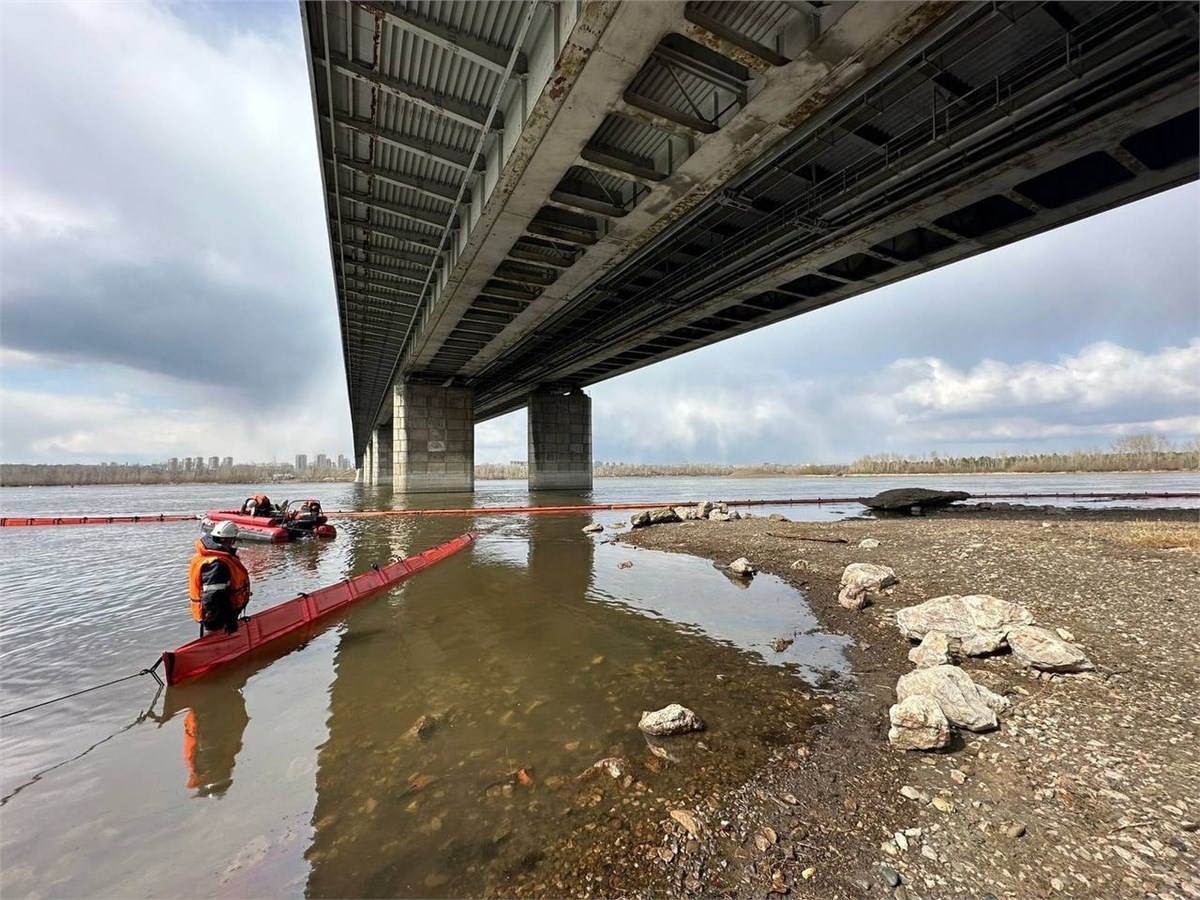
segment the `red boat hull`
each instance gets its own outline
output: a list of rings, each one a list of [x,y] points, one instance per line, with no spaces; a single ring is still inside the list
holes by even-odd
[[[202,525],[203,530],[209,531],[214,523],[221,521],[230,521],[235,523],[239,528],[238,538],[244,540],[257,540],[278,543],[290,541],[291,536],[286,528],[276,524],[277,520],[269,517],[255,517],[242,514],[236,511],[220,510],[208,511]]]
[[[378,593],[473,543],[478,534],[470,532],[438,546],[355,577],[297,597],[255,614],[243,622],[236,633],[213,632],[161,655],[168,685],[199,677],[260,647],[306,627],[311,623],[356,601]]]

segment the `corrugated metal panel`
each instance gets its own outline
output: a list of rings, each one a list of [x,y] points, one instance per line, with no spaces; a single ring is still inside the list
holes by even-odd
[[[710,0],[710,2],[699,2],[689,5],[758,43],[773,47],[775,35],[792,21],[799,13],[780,0],[759,0],[752,2],[721,0]]]
[[[450,3],[443,0],[421,0],[421,2],[401,4],[425,17],[495,45],[510,48],[518,30],[524,5],[518,0],[456,0]]]
[[[670,139],[670,134],[663,130],[619,114],[609,114],[592,137],[592,142],[621,150],[626,153],[646,160],[648,165]]]

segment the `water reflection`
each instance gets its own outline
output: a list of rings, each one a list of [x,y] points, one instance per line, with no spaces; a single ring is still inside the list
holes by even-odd
[[[168,688],[162,713],[151,716],[161,728],[183,712],[182,734],[183,758],[186,769],[186,788],[196,797],[223,797],[232,784],[237,755],[242,749],[244,733],[250,721],[242,691],[252,672],[247,669],[242,676],[234,679],[218,679],[203,683],[187,684]]]
[[[357,550],[374,559],[373,543],[426,547],[448,539],[466,525],[490,528],[472,552],[450,558],[408,583],[402,599],[364,605],[349,618],[339,640],[329,697],[328,738],[319,750],[307,889],[309,896],[458,896],[513,892],[582,848],[581,827],[605,843],[645,821],[659,791],[703,791],[760,763],[771,744],[799,737],[812,715],[802,684],[784,669],[757,664],[738,647],[665,620],[645,618],[616,603],[596,602],[593,584],[597,544],[581,531],[588,516],[534,516],[474,522],[436,517],[392,520]],[[649,743],[636,727],[640,712],[680,701],[700,711],[710,727],[702,734]],[[726,603],[737,590],[701,562],[676,575],[675,588],[685,590],[699,572]],[[578,777],[605,756],[627,760],[628,782]]]

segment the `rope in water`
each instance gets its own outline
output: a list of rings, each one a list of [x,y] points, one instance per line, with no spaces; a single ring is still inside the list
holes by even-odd
[[[58,697],[8,712],[0,715],[0,720],[69,699],[145,675],[151,675],[161,687],[164,683],[155,671],[162,662],[161,658],[152,666],[141,670],[135,673],[83,689]]]
[[[327,511],[325,515],[330,518],[412,517],[417,516],[528,514],[565,514],[602,511],[635,510],[695,505],[695,500],[660,500],[588,505],[482,507],[434,509],[350,510]],[[201,515],[175,514],[153,515],[0,517],[0,527],[115,524],[188,521],[202,519]],[[1056,493],[991,493],[970,495],[972,500],[1015,499],[1094,499],[1107,500],[1200,499],[1200,492],[1060,492]],[[860,503],[863,498],[857,497],[734,499],[718,501],[729,506],[833,505]]]

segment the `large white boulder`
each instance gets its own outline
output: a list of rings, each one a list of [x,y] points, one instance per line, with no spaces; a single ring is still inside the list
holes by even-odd
[[[961,651],[967,655],[979,655],[994,652],[1004,646],[1008,633],[1016,627],[1032,624],[1033,616],[1024,606],[987,595],[951,595],[931,599],[915,606],[899,610],[896,615],[897,624],[902,634],[909,639],[919,640],[931,631],[939,631],[960,643]]]
[[[1040,627],[1026,625],[1012,629],[1008,634],[1007,639],[1014,655],[1022,665],[1044,671],[1066,673],[1092,670],[1094,665],[1080,648],[1063,640],[1053,633]]]
[[[1006,699],[975,683],[965,671],[954,665],[940,665],[929,668],[916,670],[899,677],[896,688],[898,702],[917,696],[930,697],[936,701],[949,722],[959,727],[978,732],[992,730],[998,726],[997,713],[1006,711],[1009,705]]]

